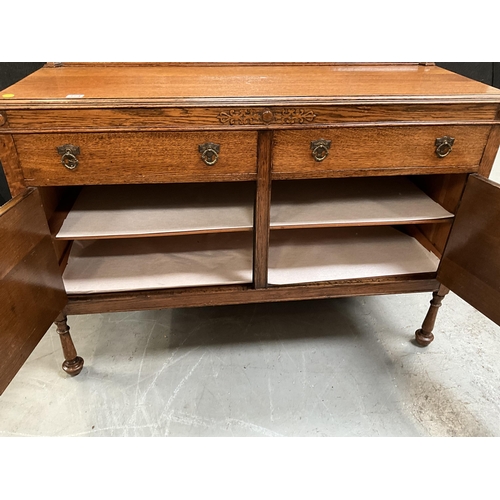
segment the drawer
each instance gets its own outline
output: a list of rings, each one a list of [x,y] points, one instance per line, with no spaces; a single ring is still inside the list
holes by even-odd
[[[355,127],[343,128],[276,131],[274,137],[273,162],[273,178],[330,177],[352,175],[358,170],[363,171],[362,175],[385,175],[397,173],[409,174],[414,173],[430,173],[471,172],[477,171],[491,126],[455,126],[440,125],[436,126],[373,127]],[[451,151],[444,158],[437,155],[436,138],[450,137],[454,139]],[[322,139],[330,142],[328,153],[323,160],[326,152],[323,146],[317,147],[317,141]],[[441,155],[446,152],[447,146],[441,146]],[[315,160],[313,153],[317,155],[319,161]]]
[[[172,182],[192,182],[238,180],[252,180],[256,178],[257,132],[178,132],[156,133],[144,132],[90,134],[48,134],[16,135],[15,140],[21,168],[28,185],[34,186],[55,185],[108,184]],[[57,148],[67,145],[76,146],[78,152],[63,155]],[[199,146],[210,144],[217,145],[208,147],[203,157]],[[77,168],[71,167],[77,158]]]

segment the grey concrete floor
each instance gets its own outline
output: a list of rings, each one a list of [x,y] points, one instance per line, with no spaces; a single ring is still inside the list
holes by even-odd
[[[0,436],[500,436],[500,328],[452,293],[445,298],[436,322],[435,341],[427,348],[418,348],[412,341],[414,331],[422,325],[431,293],[282,303],[76,316],[68,318],[74,341],[86,364],[80,376],[69,378],[60,368],[62,356],[57,333],[51,328],[0,399]],[[498,160],[491,178],[500,180]]]
[[[0,435],[9,436],[500,436],[500,328],[455,296],[448,296],[439,312],[434,343],[422,350],[411,341],[427,310],[430,293],[286,303],[91,315],[69,317],[74,340],[87,365],[79,376],[71,379],[60,368],[62,357],[57,333],[52,327],[0,399]]]

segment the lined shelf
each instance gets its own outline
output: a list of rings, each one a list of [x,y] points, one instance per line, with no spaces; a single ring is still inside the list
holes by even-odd
[[[251,231],[253,226],[253,211],[255,192],[254,183],[235,182],[233,183],[142,185],[90,186],[84,187],[55,237],[59,239],[131,238],[139,236],[154,236],[193,233],[200,233],[234,231]]]
[[[270,236],[269,263],[268,282],[272,285],[282,285],[335,280],[355,279],[429,272],[436,272],[440,259],[419,244],[417,240],[389,226],[370,227],[302,229],[286,231],[273,231]]]
[[[407,178],[403,177],[326,179],[298,181],[274,181],[272,189],[271,214],[271,229],[297,228],[315,226],[359,226],[437,222],[449,220],[453,215],[430,198]]]
[[[63,280],[67,294],[83,294],[197,286],[252,283],[252,262],[253,242],[251,233],[224,233],[222,234],[203,234],[172,237],[87,240],[74,242],[63,276]]]
[[[184,287],[251,283],[253,264],[253,212],[255,193],[255,183],[236,183],[106,186],[84,187],[57,234],[58,239],[74,240],[63,277],[68,295]],[[450,220],[453,216],[405,177],[328,179],[300,181],[274,181],[272,191],[268,281],[272,285],[280,285],[432,272],[436,272],[439,260],[415,239],[390,226]]]

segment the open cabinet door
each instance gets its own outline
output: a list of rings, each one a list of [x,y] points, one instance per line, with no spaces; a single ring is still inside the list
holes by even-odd
[[[0,235],[1,239],[0,252],[0,394],[2,393],[66,304],[67,299],[49,230],[38,191],[34,189],[29,189],[0,208]]]
[[[496,323],[500,325],[500,185],[477,175],[471,175],[468,180],[438,272],[437,279],[444,285]]]

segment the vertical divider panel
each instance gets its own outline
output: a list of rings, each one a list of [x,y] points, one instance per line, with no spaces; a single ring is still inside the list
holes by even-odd
[[[12,135],[0,134],[0,158],[12,198],[15,197],[23,192],[26,187],[23,175],[18,160],[16,147]]]
[[[490,174],[491,170],[497,154],[500,142],[500,125],[493,125],[490,132],[481,160],[478,171],[478,175],[479,174],[487,178]],[[497,113],[496,120],[500,119],[500,108]]]
[[[256,289],[267,287],[268,273],[268,263],[270,220],[271,184],[272,154],[272,150],[273,132],[269,130],[259,131],[257,145],[258,149],[257,156],[257,179],[255,203],[254,216],[254,238],[253,261],[253,282]]]

